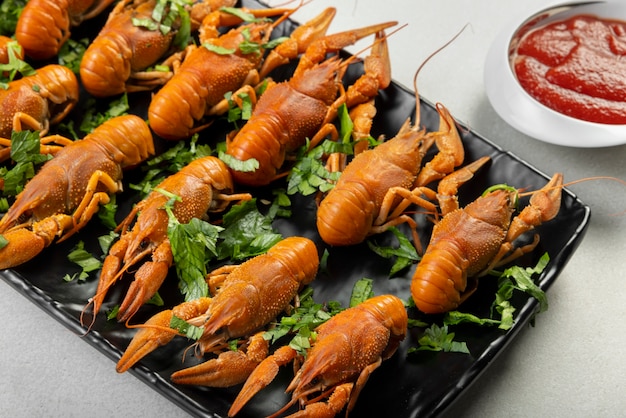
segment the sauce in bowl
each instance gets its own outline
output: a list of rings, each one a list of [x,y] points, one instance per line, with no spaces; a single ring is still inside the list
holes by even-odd
[[[601,18],[586,14],[579,14],[537,27],[523,34],[511,49],[510,58],[512,68],[522,88],[538,101],[553,110],[580,120],[605,124],[626,124],[626,22]]]

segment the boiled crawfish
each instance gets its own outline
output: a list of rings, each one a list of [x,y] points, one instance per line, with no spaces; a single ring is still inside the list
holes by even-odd
[[[410,202],[432,211],[436,209],[432,200],[436,195],[424,186],[446,173],[451,171],[464,160],[464,149],[453,119],[448,110],[441,105],[436,105],[440,116],[440,131],[426,133],[417,123],[412,127],[408,119],[395,137],[371,149],[358,154],[346,167],[333,189],[322,200],[317,213],[317,227],[322,240],[331,245],[353,245],[361,242],[370,235],[380,233],[395,225],[406,222],[414,228],[416,223],[410,216],[402,214]],[[422,168],[422,160],[427,151],[436,141],[440,152]],[[417,246],[420,240],[415,238]],[[448,160],[449,164],[441,161]]]
[[[218,357],[192,367],[175,372],[172,376],[173,383],[200,385],[216,387],[227,387],[243,382],[261,360],[268,355],[269,344],[259,331],[290,305],[302,287],[312,282],[317,274],[319,262],[316,246],[311,240],[301,237],[289,237],[275,244],[267,253],[255,257],[239,265],[231,265],[219,268],[208,275],[207,280],[214,296],[185,302],[170,310],[159,313],[142,325],[117,364],[117,372],[124,372],[153,350],[170,342],[178,333],[170,327],[171,317],[175,316],[192,324],[203,328],[203,334],[197,342],[198,355],[206,353],[220,353]],[[227,341],[233,338],[252,336],[237,351],[227,350]]]
[[[7,89],[0,89],[0,138],[10,138],[12,130],[19,131],[25,127],[40,131],[40,135],[46,135],[50,125],[58,123],[65,118],[78,102],[79,96],[78,80],[72,71],[61,65],[51,64],[36,70],[36,73],[10,82]],[[11,142],[6,140],[0,142],[5,147],[9,147]],[[5,159],[8,155],[0,154],[0,160]]]
[[[9,243],[0,250],[0,269],[10,268],[28,261],[38,254],[58,237],[59,241],[63,241],[81,229],[99,209],[99,205],[109,203],[109,194],[122,190],[122,169],[138,165],[154,152],[153,138],[145,121],[132,114],[111,119],[101,125],[83,139],[66,146],[56,153],[54,158],[46,162],[41,169],[25,186],[0,222],[0,232]]]
[[[401,299],[393,295],[381,295],[369,299],[354,307],[344,310],[316,328],[316,338],[312,340],[304,361],[285,391],[293,393],[291,401],[272,416],[276,416],[284,412],[298,401],[305,408],[291,416],[316,416],[331,417],[339,413],[345,406],[348,413],[353,408],[361,391],[371,374],[387,359],[395,353],[401,341],[405,338],[408,322],[407,312]],[[299,356],[295,350],[289,346],[283,346],[260,363],[248,378],[229,411],[229,416],[235,416],[252,397],[269,384],[277,375],[279,367],[287,364]],[[329,399],[326,404],[320,399]]]
[[[496,267],[505,264],[534,249],[540,240],[536,233],[533,243],[519,247],[513,242],[523,234],[552,219],[559,213],[563,176],[558,172],[543,188],[533,193],[529,204],[517,216],[513,216],[516,209],[518,191],[509,187],[498,188],[485,194],[463,208],[458,208],[458,204],[453,204],[445,210],[443,218],[434,226],[430,242],[422,259],[418,264],[411,283],[411,293],[417,307],[424,313],[442,313],[455,309],[475,291],[477,286],[477,279]]]
[[[305,144],[308,137],[312,147],[335,129],[331,122],[335,119],[338,107],[345,103],[350,107],[369,100],[377,94],[380,88],[385,88],[390,82],[389,64],[384,62],[374,67],[345,92],[341,81],[348,64],[336,56],[326,60],[327,52],[336,52],[364,37],[376,33],[378,45],[386,43],[382,30],[397,24],[397,22],[389,22],[326,36],[315,41],[307,48],[290,80],[270,86],[259,99],[249,120],[233,137],[227,140],[227,154],[241,161],[254,160],[258,161],[258,168],[253,171],[232,170],[235,181],[242,184],[254,186],[266,185],[285,173],[280,172],[287,157]],[[378,59],[383,61],[389,57],[383,54]]]
[[[86,90],[96,97],[107,97],[127,92],[150,90],[165,83],[172,75],[171,71],[147,71],[148,68],[162,61],[164,65],[170,65],[170,58],[173,63],[177,58],[168,56],[183,49],[187,45],[177,46],[173,44],[180,28],[180,18],[175,22],[167,33],[135,24],[135,22],[152,19],[153,12],[157,4],[157,0],[124,0],[116,5],[104,26],[85,52],[80,65],[81,80]],[[210,0],[194,3],[190,9],[192,31],[197,30],[198,23],[197,19],[201,19],[211,11],[223,7],[234,6],[236,0]]]
[[[231,176],[225,164],[216,157],[208,156],[193,161],[179,171],[164,180],[143,200],[136,205],[118,227],[121,231],[120,239],[113,245],[104,261],[96,293],[89,303],[93,305],[94,314],[98,312],[109,288],[126,273],[128,269],[139,264],[146,256],[151,255],[151,261],[143,263],[135,273],[135,278],[118,310],[118,320],[125,321],[134,315],[144,303],[154,295],[164,281],[173,262],[173,257],[167,233],[169,215],[164,208],[172,194],[180,199],[174,203],[172,213],[180,223],[187,223],[193,218],[205,218],[209,212],[223,212],[232,201],[248,200],[252,197],[248,194],[234,194]]]
[[[317,214],[317,228],[321,237],[327,244],[341,246],[359,244],[370,235],[383,232],[393,226],[406,223],[411,227],[416,248],[421,252],[421,246],[414,219],[403,212],[411,204],[416,204],[430,211],[437,211],[433,200],[444,201],[457,192],[452,186],[439,196],[426,186],[450,173],[465,160],[465,152],[455,121],[446,107],[440,104],[435,105],[440,119],[438,132],[428,132],[420,126],[420,100],[417,87],[417,78],[421,68],[440,50],[456,38],[458,34],[426,59],[416,71],[413,80],[416,102],[414,124],[408,118],[395,137],[371,149],[362,150],[362,137],[369,135],[372,119],[377,112],[372,102],[367,102],[353,109],[349,114],[355,121],[354,139],[361,142],[355,148],[355,156],[345,168],[339,163],[328,165],[331,170],[342,170],[341,176],[335,185],[320,203]],[[440,151],[422,167],[422,160],[434,143]],[[461,182],[463,176],[481,166],[477,163],[456,174],[456,178]]]
[[[258,70],[262,63],[266,62],[266,71],[283,63],[278,57],[285,48],[283,43],[275,49],[267,60],[263,61],[264,44],[267,43],[274,27],[281,22],[282,18],[273,23],[262,20],[251,22],[233,29],[221,36],[217,37],[214,29],[225,22],[226,15],[222,13],[213,13],[204,19],[200,33],[201,47],[188,47],[184,60],[173,76],[152,98],[148,112],[150,124],[156,134],[168,140],[178,140],[186,138],[208,126],[210,122],[203,121],[206,116],[220,115],[228,110],[224,96],[231,91],[235,97],[244,91],[254,98],[256,94],[251,86],[258,85],[260,78]],[[324,34],[334,15],[334,9],[330,8],[292,33],[291,37],[287,44],[291,46],[284,54],[288,58],[303,51],[311,42]],[[268,16],[283,14],[283,19],[293,11],[284,9],[268,9],[266,10],[246,10],[256,16]],[[259,50],[243,52],[240,46],[245,42],[259,45]],[[234,51],[231,53],[216,52],[215,47],[222,51]]]
[[[37,60],[49,59],[57,55],[61,47],[70,37],[70,29],[77,26],[85,20],[93,18],[105,10],[115,0],[29,0],[22,11],[17,23],[15,36],[24,49],[26,55]]]

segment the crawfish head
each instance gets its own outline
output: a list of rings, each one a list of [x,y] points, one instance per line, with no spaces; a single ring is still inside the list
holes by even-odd
[[[337,57],[333,57],[302,72],[296,73],[289,82],[290,86],[301,93],[319,100],[330,106],[336,99],[339,85],[347,67],[342,65],[342,61]]]

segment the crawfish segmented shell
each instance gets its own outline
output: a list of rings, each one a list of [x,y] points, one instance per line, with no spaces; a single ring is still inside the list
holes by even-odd
[[[311,283],[316,276],[319,264],[319,258],[315,244],[309,239],[301,237],[289,237],[276,244],[265,254],[260,255],[243,263],[230,273],[223,287],[213,299],[209,312],[209,320],[205,325],[205,334],[211,334],[220,329],[225,329],[230,338],[247,335],[268,323],[284,310],[302,286]]]
[[[419,170],[425,149],[422,145],[424,131],[414,129],[403,129],[397,136],[371,150],[364,151],[355,157],[346,167],[335,186],[322,201],[317,211],[317,226],[319,234],[325,242],[331,245],[351,245],[360,243],[369,235],[374,221],[378,215],[387,191],[393,187],[411,188]]]
[[[115,118],[106,122],[83,139],[66,146],[56,153],[55,157],[44,164],[41,169],[26,185],[6,214],[0,221],[0,233],[24,221],[36,222],[57,214],[72,214],[84,197],[91,177],[98,170],[104,172],[114,181],[120,181],[123,168],[138,164],[155,152],[151,133],[145,122],[137,116],[129,115]]]
[[[242,34],[244,27],[232,30],[211,42],[215,45],[237,51],[231,54],[220,54],[203,47],[198,47],[189,52],[182,64],[171,79],[153,96],[148,111],[150,125],[156,134],[168,140],[179,140],[189,137],[194,133],[209,110],[221,101],[226,93],[238,90],[245,82],[252,71],[260,65],[261,55],[255,52],[243,54],[239,48],[240,44],[246,40]],[[245,25],[252,41],[262,42],[265,36],[269,36],[270,23]]]
[[[111,4],[114,0],[29,0],[22,11],[17,23],[15,36],[27,55],[33,59],[42,60],[51,58],[58,54],[61,47],[70,36],[70,27],[79,25],[83,20],[95,16]]]
[[[46,132],[49,125],[58,123],[74,108],[79,98],[79,91],[78,80],[72,71],[63,65],[51,64],[38,69],[35,74],[10,82],[7,89],[0,89],[0,137],[10,137],[13,126],[14,115],[19,112],[27,114],[36,120],[42,126],[33,128]]]
[[[81,62],[80,73],[82,82],[86,90],[91,94],[97,97],[107,97],[126,92],[126,84],[130,78],[132,73],[143,70],[156,63],[170,48],[175,35],[175,30],[165,34],[158,30],[151,30],[133,24],[134,19],[150,18],[157,2],[151,0],[137,5],[133,3],[111,16],[98,35],[86,50]]]

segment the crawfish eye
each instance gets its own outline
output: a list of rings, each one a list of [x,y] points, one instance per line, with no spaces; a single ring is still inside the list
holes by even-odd
[[[514,196],[514,200],[513,203],[516,208],[518,205],[518,200],[519,196],[518,191],[515,187],[510,186],[506,184],[497,184],[489,187],[483,192],[481,196],[485,196],[490,193],[499,190],[503,190],[508,192]]]

